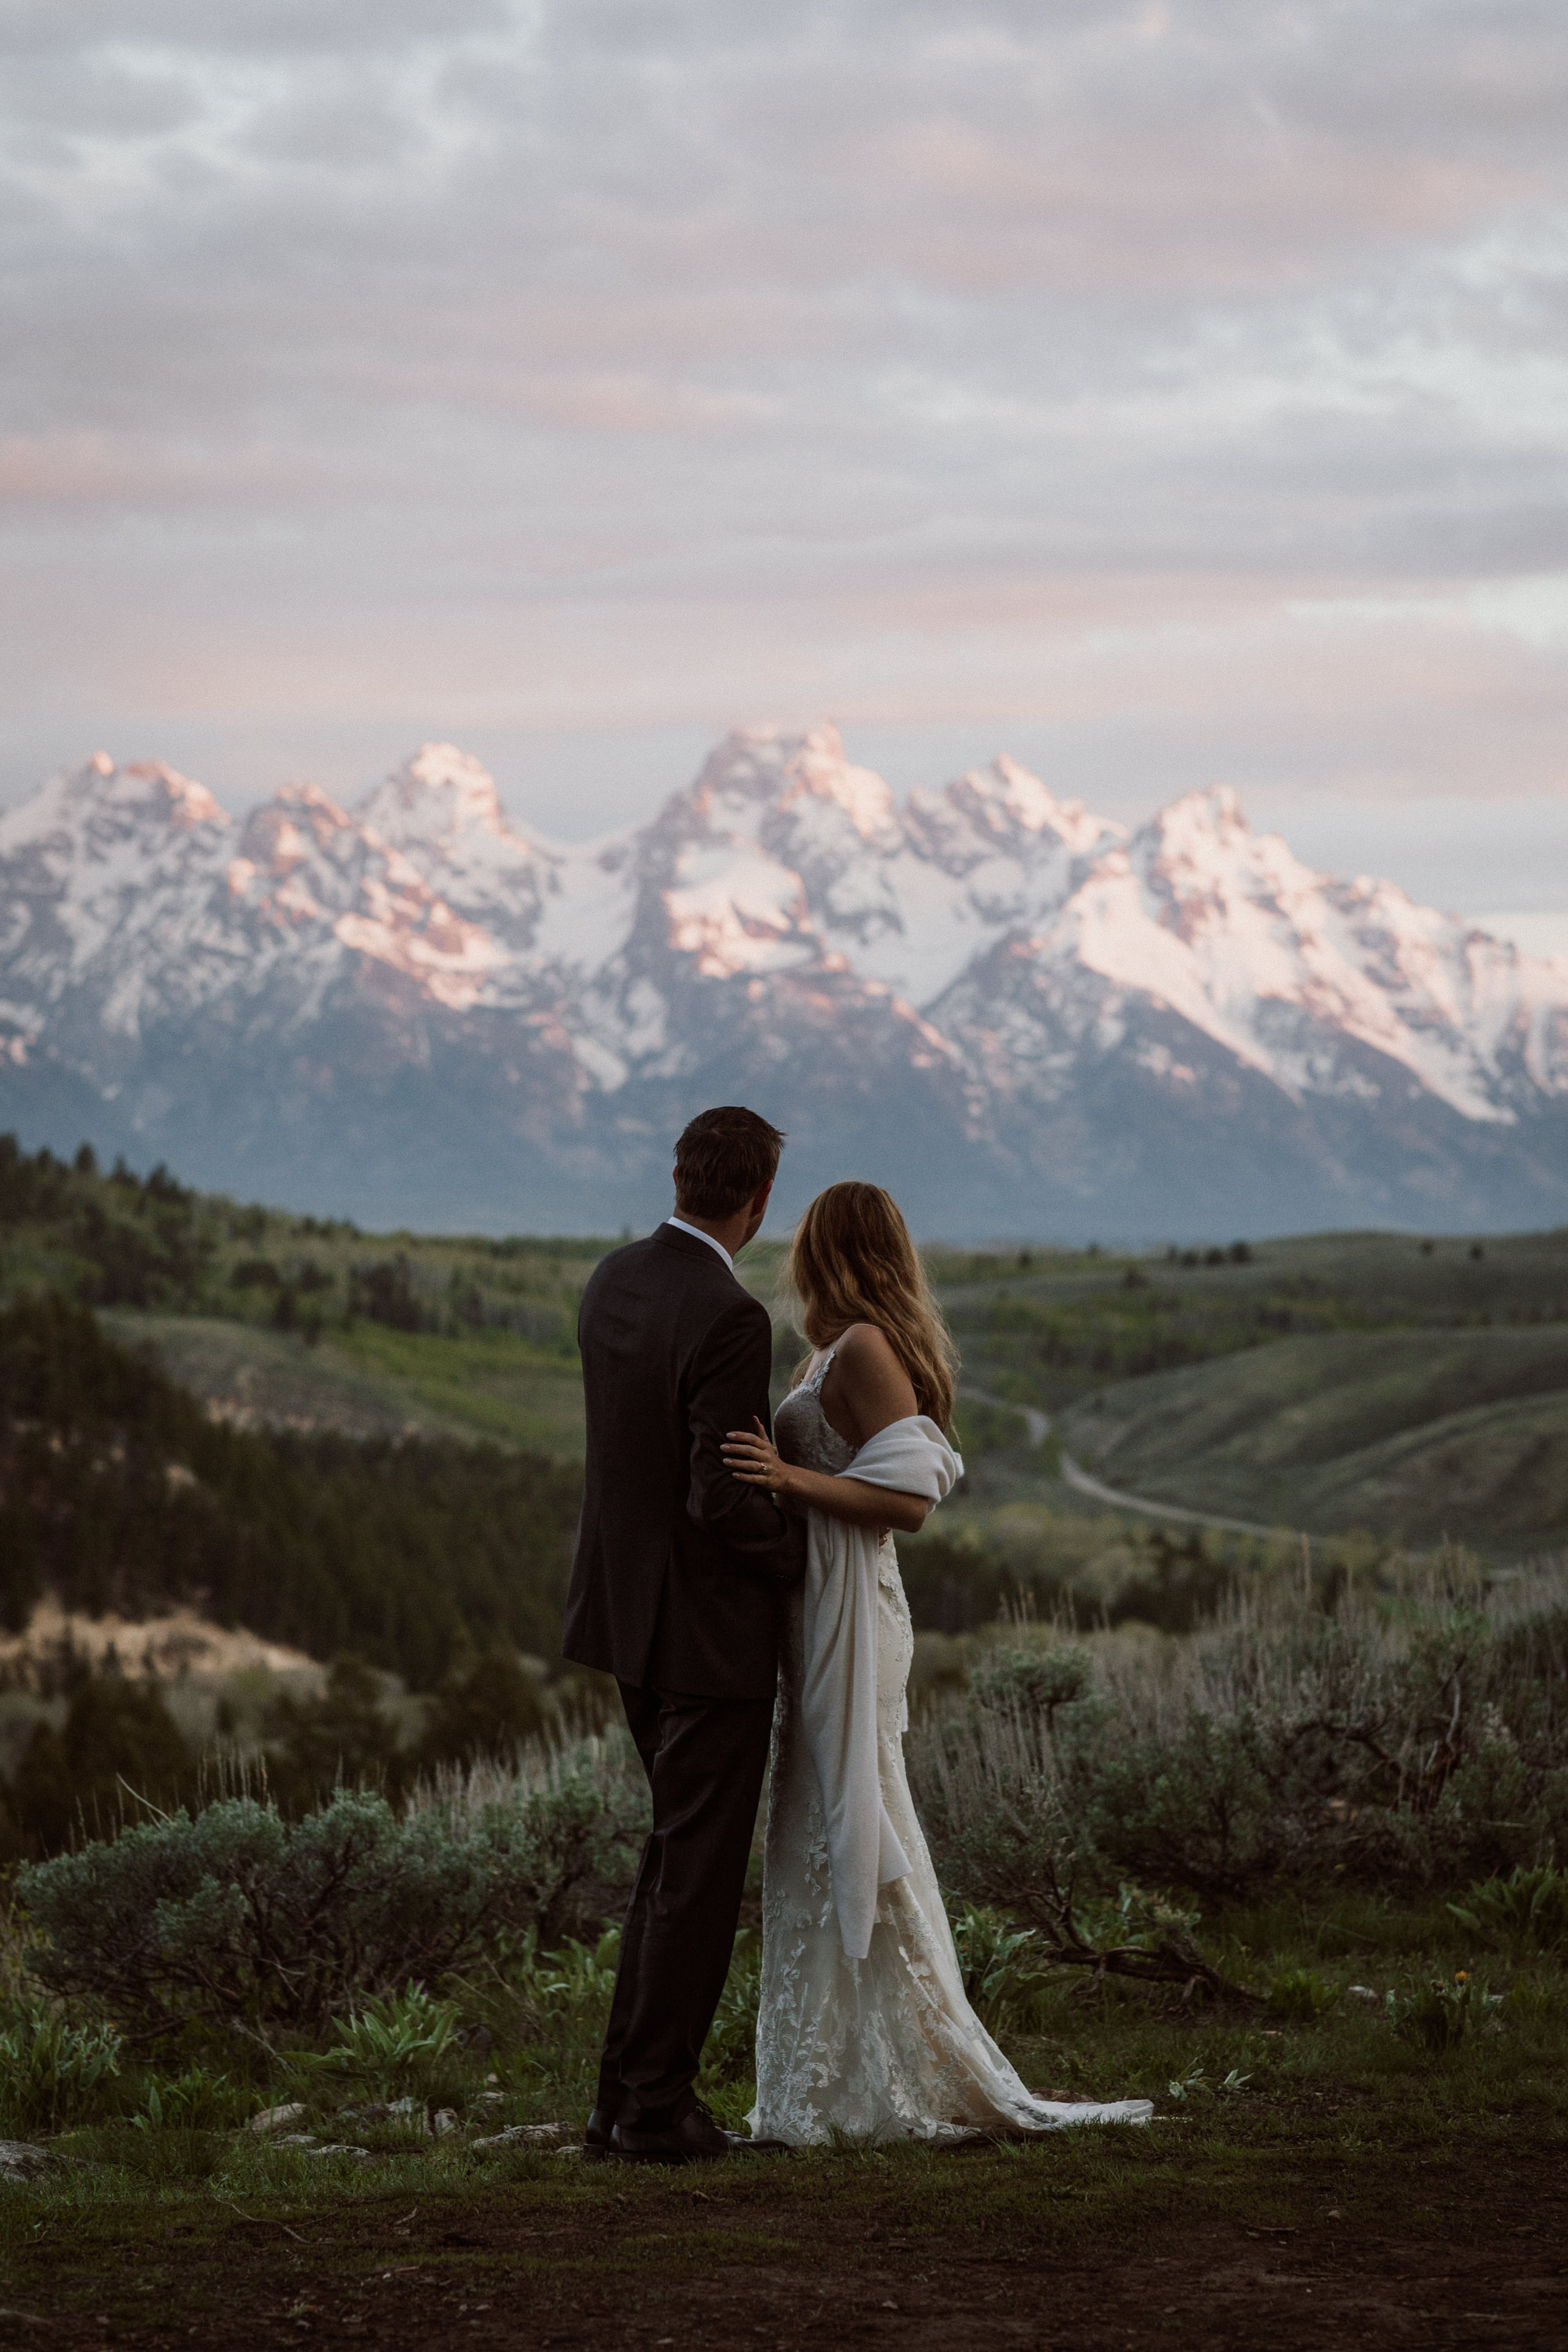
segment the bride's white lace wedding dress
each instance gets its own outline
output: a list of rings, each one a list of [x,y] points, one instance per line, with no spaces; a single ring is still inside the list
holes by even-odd
[[[837,2133],[881,2138],[951,2139],[974,2133],[1032,2134],[1090,2121],[1146,2122],[1152,2109],[1146,2100],[1098,2105],[1054,2103],[1033,2097],[971,2010],[933,1869],[908,1785],[902,1750],[914,1635],[890,1536],[863,1547],[864,1573],[876,1575],[876,1741],[884,1850],[909,1863],[907,1874],[878,1885],[866,1958],[849,1957],[837,1911],[821,1784],[802,1713],[804,1600],[799,1587],[792,1594],[773,1733],[763,1888],[763,1945],[757,2047],[758,2102],[750,2119],[753,2135],[795,2146],[821,2144]],[[833,1475],[852,1475],[856,1450],[826,1420],[819,1392],[834,1351],[829,1349],[777,1411],[774,1440],[786,1460]]]

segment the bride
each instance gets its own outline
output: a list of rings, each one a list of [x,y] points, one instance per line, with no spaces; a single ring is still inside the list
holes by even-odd
[[[899,1209],[880,1187],[849,1181],[827,1188],[805,1211],[786,1269],[813,1350],[775,1416],[777,1450],[761,1428],[731,1433],[725,1451],[738,1478],[767,1487],[809,1517],[805,1582],[791,1593],[773,1743],[763,1885],[763,1945],[753,2136],[798,2147],[822,2143],[837,2134],[937,2141],[979,2131],[1019,2135],[1095,2120],[1147,2121],[1150,2102],[1062,2105],[1031,2095],[971,2010],[932,1866],[909,1789],[902,1752],[913,1635],[890,1530],[914,1533],[963,1471],[946,1435],[954,1393],[955,1355]]]

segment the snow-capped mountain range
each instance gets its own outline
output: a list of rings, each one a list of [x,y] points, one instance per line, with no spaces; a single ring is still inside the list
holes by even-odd
[[[1335,881],[1303,866],[1278,835],[1253,835],[1230,791],[1188,793],[1133,833],[1061,799],[1009,758],[901,803],[824,727],[800,736],[738,730],[647,825],[587,845],[553,845],[510,825],[484,768],[450,744],[427,744],[351,812],[301,783],[237,821],[200,785],[155,762],[119,768],[102,752],[0,818],[0,1124],[66,1150],[79,1139],[227,1190],[385,1223],[614,1231],[662,1211],[672,1136],[704,1101],[749,1100],[791,1133],[780,1197],[787,1208],[838,1173],[888,1181],[928,1234],[1180,1237],[1351,1223],[1494,1227],[1568,1219],[1568,960],[1536,961],[1378,880]]]

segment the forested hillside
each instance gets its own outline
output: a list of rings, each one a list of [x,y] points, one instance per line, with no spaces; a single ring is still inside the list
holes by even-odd
[[[425,1690],[439,1680],[458,1647],[504,1640],[548,1657],[555,1653],[580,1484],[571,1470],[532,1454],[445,1441],[407,1444],[223,1427],[151,1363],[106,1339],[87,1310],[45,1294],[0,1312],[0,1618],[18,1631],[47,1590],[75,1612],[144,1616],[180,1601],[322,1658],[348,1649]]]
[[[262,1704],[246,1742],[284,1801],[306,1806],[342,1774],[395,1785],[423,1766],[510,1744],[542,1723],[541,1695],[518,1654],[554,1662],[580,1487],[574,1471],[541,1456],[491,1446],[233,1429],[217,1423],[151,1362],[106,1339],[89,1310],[45,1293],[0,1310],[0,1622],[18,1634],[46,1595],[85,1618],[156,1619],[179,1603],[335,1664],[323,1690],[295,1696],[279,1687]],[[27,1714],[14,1774],[0,1778],[0,1857],[52,1851],[93,1822],[188,1795],[200,1773],[199,1748],[172,1716],[164,1688],[135,1674],[133,1657],[96,1674],[68,1650],[55,1659],[23,1652],[6,1674]],[[398,1693],[429,1696],[411,1717]]]

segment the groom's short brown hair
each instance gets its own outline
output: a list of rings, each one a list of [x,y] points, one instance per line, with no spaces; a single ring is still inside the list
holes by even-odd
[[[688,1124],[677,1142],[675,1155],[676,1203],[678,1212],[715,1220],[731,1216],[775,1177],[785,1136],[753,1111],[740,1106],[721,1106],[703,1110]]]

